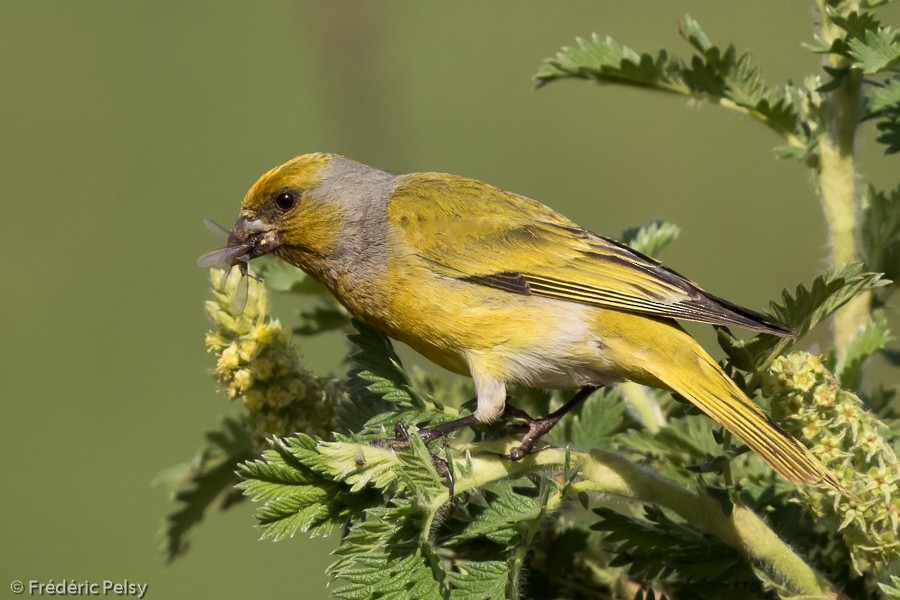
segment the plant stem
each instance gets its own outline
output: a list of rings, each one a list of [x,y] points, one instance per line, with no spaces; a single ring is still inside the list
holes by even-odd
[[[857,232],[856,171],[854,145],[861,103],[862,73],[857,69],[851,69],[852,63],[847,57],[832,53],[827,55],[826,65],[831,69],[848,73],[839,87],[825,94],[820,115],[824,129],[818,141],[818,184],[820,199],[828,228],[832,266],[836,269],[857,258]],[[850,338],[868,321],[872,296],[867,292],[859,295],[836,312],[834,323],[835,345],[839,357],[844,356]],[[821,36],[829,43],[841,37],[844,32],[832,22],[825,11],[825,0],[818,0],[821,23]],[[848,12],[859,8],[854,4],[843,9]]]
[[[498,454],[508,452],[517,442],[508,443],[486,442],[467,446],[468,476],[456,480],[456,492],[479,488],[499,480],[523,476],[541,467],[558,467],[565,464],[567,455],[580,463],[582,479],[570,487],[568,495],[584,492],[601,493],[628,501],[655,504],[671,510],[693,524],[700,526],[763,565],[770,574],[796,594],[811,598],[840,599],[841,595],[772,531],[758,515],[737,502],[731,516],[726,516],[719,501],[704,494],[695,494],[680,486],[632,463],[618,455],[597,450],[588,453],[552,448],[530,455],[518,462],[501,459]],[[446,501],[448,497],[443,496],[436,501]],[[463,459],[458,459],[460,467]]]

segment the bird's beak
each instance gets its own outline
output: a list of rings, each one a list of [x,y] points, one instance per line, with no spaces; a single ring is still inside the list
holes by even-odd
[[[270,253],[280,245],[280,239],[274,228],[270,225],[257,218],[252,218],[247,215],[241,215],[229,235],[228,242],[228,247],[243,246],[248,250],[248,260]]]

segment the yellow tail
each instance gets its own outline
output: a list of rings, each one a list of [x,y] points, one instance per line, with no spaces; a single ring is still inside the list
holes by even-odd
[[[607,336],[607,347],[620,367],[624,367],[626,377],[639,383],[668,388],[687,398],[715,421],[740,438],[776,471],[794,483],[812,485],[825,484],[851,499],[857,498],[837,481],[832,473],[798,440],[779,426],[749,398],[690,335],[674,322],[665,320],[638,319],[621,313],[611,315],[609,310],[598,324],[608,333],[613,332],[619,335]]]
[[[684,396],[733,434],[739,437],[777,472],[792,482],[809,485],[824,484],[851,498],[853,494],[838,482],[830,472],[800,441],[784,430],[743,393],[712,359],[695,343],[692,348],[686,348],[670,358],[680,363],[687,358],[690,364],[669,365],[654,375],[673,390]]]

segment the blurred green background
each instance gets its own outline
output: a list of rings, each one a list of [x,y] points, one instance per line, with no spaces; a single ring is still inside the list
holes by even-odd
[[[664,217],[683,227],[682,237],[663,258],[717,294],[759,309],[784,287],[811,280],[826,258],[821,215],[803,167],[792,161],[775,162],[769,150],[778,140],[761,126],[721,109],[638,91],[566,81],[535,92],[530,78],[543,59],[578,36],[598,31],[642,51],[665,47],[689,54],[676,29],[685,11],[699,20],[714,41],[752,48],[770,83],[798,80],[818,68],[818,59],[799,46],[811,38],[811,2],[424,2],[334,3],[280,0],[263,3],[43,1],[5,3],[0,21],[0,174],[2,182],[2,349],[3,414],[0,437],[4,475],[0,526],[0,597],[11,580],[126,580],[149,584],[148,598],[270,598],[324,598],[331,540],[259,542],[250,504],[210,517],[193,537],[192,551],[172,566],[163,565],[154,537],[170,504],[164,490],[149,484],[164,467],[188,460],[201,445],[203,434],[234,408],[215,392],[203,343],[207,274],[193,266],[196,256],[222,243],[200,225],[204,216],[231,225],[245,191],[264,170],[303,152],[330,150],[394,172],[437,170],[468,175],[544,201],[596,232],[618,236],[624,228]],[[874,182],[894,187],[896,174],[866,128],[862,146],[862,173]],[[343,342],[336,337],[307,343],[308,363],[318,372],[338,371]],[[283,299],[276,305],[283,320],[291,322],[295,305]],[[884,19],[896,24],[896,9]]]

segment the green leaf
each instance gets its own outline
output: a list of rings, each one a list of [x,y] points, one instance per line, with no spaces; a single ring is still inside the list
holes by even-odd
[[[835,371],[843,388],[848,389],[859,389],[862,372],[862,368],[866,360],[883,348],[892,340],[884,315],[874,314],[865,326],[856,332],[850,339],[843,357],[837,364]]]
[[[770,313],[778,320],[784,323],[799,336],[803,335],[860,292],[883,286],[887,284],[880,274],[863,272],[860,263],[851,263],[839,269],[829,271],[815,279],[810,288],[799,284],[793,294],[786,290],[782,291],[781,303],[770,302]],[[792,344],[793,340],[763,333],[745,341],[738,340],[723,329],[717,329],[719,342],[734,366],[745,371],[756,372],[765,367],[769,362]]]
[[[577,521],[567,517],[565,512],[543,526],[540,534],[531,545],[526,588],[529,598],[571,598],[605,600],[610,600],[609,588],[622,576],[621,569],[607,567],[609,555],[600,548],[601,535],[591,531],[582,523],[583,517],[580,513],[575,517]]]
[[[420,515],[406,502],[397,502],[390,506],[379,506],[367,510],[361,518],[353,523],[338,548],[333,553],[337,558],[327,571],[335,582],[332,592],[334,597],[351,600],[370,598],[405,600],[409,598],[443,599],[442,579],[443,575],[430,545],[420,543]]]
[[[457,406],[476,399],[476,394],[473,380],[468,377],[455,377],[450,379],[440,374],[431,373],[416,365],[412,365],[407,371],[414,389],[418,391],[439,409],[445,405],[452,406]],[[511,396],[518,398],[512,391]]]
[[[565,425],[566,439],[576,448],[587,449],[601,447],[608,447],[614,435],[624,427],[626,403],[617,387],[600,389],[580,406],[579,410],[570,417]]]
[[[430,499],[445,491],[443,478],[438,475],[434,468],[431,455],[415,432],[410,432],[410,449],[406,451],[395,451],[381,447],[344,441],[320,443],[316,448],[320,455],[316,465],[318,471],[350,486],[350,492],[356,492],[368,486],[380,490],[387,490],[397,487],[411,496],[427,495]]]
[[[429,425],[437,423],[436,414],[429,410],[408,410],[395,412],[388,411],[376,415],[366,422],[362,430],[353,435],[354,442],[366,442],[383,438],[387,435],[395,436],[397,423],[401,423],[408,429],[415,427],[420,429]]]
[[[874,32],[878,30],[882,27],[881,21],[877,18],[876,14],[870,11],[854,11],[846,12],[834,7],[829,7],[826,9],[828,18],[836,25],[845,31],[847,34],[842,41],[845,49],[847,42],[851,39],[858,39],[863,37],[869,32]]]
[[[786,145],[781,145],[773,147],[773,153],[777,159],[792,159],[805,160],[809,155],[811,151],[811,147],[807,146],[802,147],[788,144]]]
[[[887,28],[880,28],[876,30],[866,30],[863,36],[848,40],[849,55],[856,60],[864,73],[869,75],[892,69],[900,64],[900,37],[897,32]]]
[[[783,134],[791,132],[796,128],[799,112],[799,98],[796,93],[780,92],[767,87],[760,74],[759,67],[753,63],[749,52],[738,53],[733,45],[728,46],[724,51],[713,45],[696,20],[686,14],[681,30],[683,35],[700,54],[692,59],[690,69],[684,73],[684,78],[695,91],[701,91],[713,97],[729,100],[750,111],[751,115]]]
[[[660,50],[656,55],[638,53],[608,37],[602,38],[595,33],[588,39],[577,38],[575,47],[565,47],[552,58],[545,60],[535,76],[539,87],[553,81],[569,78],[584,79],[602,83],[616,83],[683,95],[736,109],[760,121],[797,144],[799,138],[805,137],[797,127],[801,98],[800,92],[790,87],[782,91],[770,89],[763,81],[748,52],[738,53],[732,45],[723,50],[713,44],[694,19],[686,15],[682,28],[682,34],[697,52],[688,65]]]
[[[747,564],[740,552],[712,535],[699,531],[688,524],[674,521],[659,509],[646,506],[643,520],[626,516],[607,508],[593,509],[600,518],[590,529],[606,532],[604,541],[616,555],[610,564],[614,566],[628,565],[629,574],[650,580],[663,581],[670,577],[677,577],[678,585],[710,583],[715,587],[727,585],[762,591],[751,568]],[[709,597],[708,594],[684,593],[684,597]]]
[[[632,248],[648,256],[655,257],[679,236],[681,231],[678,226],[666,221],[658,220],[644,226],[629,228],[623,232],[623,241]]]
[[[466,505],[460,507],[461,514],[448,522],[445,529],[451,533],[438,538],[442,546],[452,548],[452,554],[462,560],[492,560],[499,556],[506,556],[506,567],[503,571],[506,578],[505,587],[509,596],[518,597],[522,586],[523,570],[527,570],[526,560],[545,531],[548,519],[555,523],[556,517],[550,507],[556,507],[579,473],[578,464],[566,462],[561,473],[519,481],[519,485],[506,481],[498,482],[474,495]]]
[[[448,579],[451,589],[450,600],[502,600],[506,598],[506,590],[509,574],[509,569],[507,563],[500,561],[485,561],[481,562],[463,562],[458,564],[458,571],[450,573]]]
[[[809,43],[804,42],[800,45],[813,53],[820,54],[826,54],[830,53],[837,54],[846,55],[846,37],[827,40],[819,33],[815,33],[813,42]]]
[[[837,270],[830,270],[820,277],[816,278],[808,290],[804,285],[798,285],[793,295],[786,290],[782,292],[781,303],[775,302],[770,303],[771,312],[778,319],[786,324],[794,331],[800,335],[805,333],[860,292],[887,285],[880,273],[863,272],[861,263],[851,263]]]
[[[867,268],[882,273],[896,284],[900,277],[900,185],[889,193],[877,190],[869,185],[865,199],[861,237]]]
[[[207,510],[217,505],[224,510],[242,498],[235,488],[239,481],[235,471],[240,462],[252,457],[252,445],[245,422],[226,418],[220,430],[207,433],[207,446],[191,463],[169,471],[156,481],[166,483],[177,489],[173,494],[180,507],[167,516],[162,536],[165,542],[164,550],[167,560],[171,561],[186,552],[189,546],[188,533],[202,521]]]
[[[589,40],[576,38],[577,47],[564,47],[554,58],[546,59],[535,76],[539,87],[556,80],[567,78],[576,78],[623,84],[655,89],[674,93],[689,94],[690,90],[681,79],[682,66],[678,60],[670,61],[667,54],[662,50],[655,58],[646,53],[642,55],[627,47],[621,46],[610,37],[602,38],[595,33]]]
[[[869,95],[868,106],[868,115],[875,114],[888,110],[900,111],[900,79],[894,77],[887,82],[882,86],[872,88],[872,90]]]
[[[398,356],[395,352],[389,339],[378,331],[356,320],[350,321],[357,332],[348,337],[356,350],[350,357],[351,365],[347,385],[347,399],[336,407],[336,424],[341,430],[352,432],[361,430],[372,417],[394,410],[424,410],[427,405],[423,398],[414,390]]]
[[[900,151],[900,79],[893,77],[882,86],[873,88],[869,95],[865,119],[880,119],[875,125],[879,133],[876,140],[887,146],[885,153],[890,154]]]
[[[877,584],[886,597],[892,599],[900,599],[900,577],[890,574],[891,584],[879,583]]]
[[[524,521],[531,521],[541,516],[542,506],[539,498],[519,493],[510,483],[506,482],[483,491],[484,506],[472,505],[469,509],[471,520],[453,537],[447,541],[448,545],[455,545],[477,538],[484,537],[494,542],[505,545],[521,543],[521,539],[517,542],[519,527]]]
[[[807,48],[816,53],[827,53],[836,54],[849,58],[855,58],[851,51],[851,43],[864,45],[867,34],[876,34],[885,27],[873,11],[865,10],[848,10],[852,7],[844,6],[826,6],[826,16],[833,24],[844,30],[844,35],[828,40],[823,39],[822,35],[817,33],[813,44],[802,44]],[[825,66],[826,71],[835,78],[833,82],[837,88],[841,85],[844,78],[849,73],[849,69],[842,69],[836,72]],[[827,84],[817,91],[826,91],[834,88]],[[865,3],[858,8],[867,8]]]
[[[299,531],[308,532],[312,535],[328,535],[336,528],[344,527],[352,515],[357,515],[379,497],[369,495],[351,494],[346,486],[321,473],[323,461],[317,451],[318,441],[304,433],[287,439],[272,439],[270,450],[264,452],[261,460],[251,460],[240,465],[241,482],[238,487],[248,496],[262,504],[256,512],[263,531],[263,537],[277,541],[292,536]]]
[[[891,113],[875,125],[879,133],[876,140],[887,147],[884,152],[887,154],[894,154],[900,151],[900,113]]]
[[[368,486],[384,491],[397,483],[402,462],[398,454],[387,449],[358,444],[342,442],[324,442],[317,447],[322,459],[318,466],[319,471],[324,473],[338,481],[342,481],[350,486],[350,492],[356,492]]]

